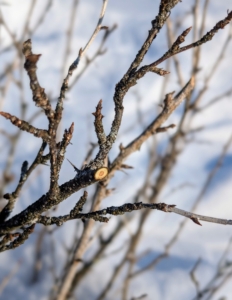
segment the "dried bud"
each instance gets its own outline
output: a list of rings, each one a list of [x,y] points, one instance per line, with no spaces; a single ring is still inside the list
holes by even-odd
[[[39,59],[42,54],[37,54],[39,55],[35,54],[31,54],[31,55],[26,56],[26,60],[27,60],[32,63],[36,63]]]

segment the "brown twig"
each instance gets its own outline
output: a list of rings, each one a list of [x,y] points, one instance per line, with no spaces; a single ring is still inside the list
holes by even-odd
[[[19,128],[19,129],[27,132],[32,134],[36,137],[42,138],[45,142],[50,143],[50,137],[47,131],[46,130],[38,129],[31,125],[27,122],[20,119],[15,116],[12,116],[11,114],[4,112],[0,112],[0,116],[1,115],[7,119],[9,119],[13,125],[14,125]]]
[[[28,169],[28,162],[24,160],[23,166],[22,164],[20,179],[18,184],[14,192],[10,194],[9,193],[4,195],[4,198],[9,200],[8,203],[0,213],[0,223],[3,223],[13,210],[14,208],[15,203],[24,184],[34,169],[40,164],[45,162],[47,160],[43,158],[43,153],[45,149],[46,145],[47,144],[43,142],[39,151],[34,161],[30,167]]]

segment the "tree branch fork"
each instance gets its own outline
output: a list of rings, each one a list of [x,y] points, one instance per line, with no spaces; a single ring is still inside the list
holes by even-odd
[[[94,124],[99,146],[99,151],[94,160],[80,170],[76,168],[77,174],[73,179],[59,186],[58,181],[67,146],[70,144],[74,129],[74,122],[64,133],[61,142],[56,141],[58,127],[62,118],[63,101],[69,86],[69,80],[73,72],[77,67],[81,58],[95,38],[98,32],[106,27],[101,26],[108,0],[104,0],[98,22],[93,34],[84,48],[79,50],[78,56],[71,65],[62,85],[59,98],[53,110],[44,88],[40,86],[36,73],[37,63],[41,55],[32,53],[32,44],[30,39],[24,42],[22,51],[25,57],[24,67],[29,77],[33,100],[36,106],[40,107],[46,116],[49,124],[47,130],[39,129],[16,117],[4,112],[0,112],[2,116],[11,121],[16,127],[42,139],[44,144],[48,144],[50,153],[43,155],[45,147],[41,148],[31,168],[21,171],[26,179],[34,167],[50,159],[50,187],[48,192],[22,212],[10,219],[5,221],[13,209],[19,191],[25,181],[20,179],[18,192],[4,195],[10,204],[0,213],[0,235],[7,235],[16,228],[24,228],[24,233],[8,245],[2,246],[1,251],[19,244],[25,240],[33,229],[36,222],[48,222],[42,214],[60,203],[74,193],[100,180],[112,177],[115,171],[121,168],[123,161],[133,152],[139,149],[144,142],[153,134],[166,131],[176,125],[173,124],[165,127],[161,127],[171,114],[184,100],[190,94],[194,87],[194,77],[184,87],[174,98],[172,93],[167,94],[164,100],[164,106],[162,111],[140,136],[130,143],[126,148],[122,148],[118,156],[110,166],[108,170],[104,163],[117,137],[123,114],[123,101],[126,94],[131,87],[148,72],[153,72],[161,76],[168,75],[167,71],[155,67],[168,58],[191,48],[199,46],[211,40],[217,31],[224,28],[232,19],[232,12],[228,12],[227,17],[216,24],[216,26],[198,41],[190,45],[180,48],[179,46],[184,40],[191,28],[186,29],[177,39],[168,51],[158,60],[150,65],[139,67],[152,43],[170,15],[171,9],[175,7],[179,0],[161,1],[158,15],[152,22],[152,27],[145,42],[142,46],[128,70],[116,86],[114,97],[115,113],[109,134],[106,137],[102,122],[102,101],[99,102],[94,113],[95,120]],[[90,218],[104,222],[109,218],[103,216],[107,214],[117,215],[144,208],[161,210],[167,212],[173,212],[189,218],[198,224],[199,220],[211,222],[217,219],[193,214],[177,209],[174,205],[137,203],[133,204],[126,204],[118,208],[113,207],[100,211],[91,212],[87,214],[81,214],[78,202],[78,208],[68,216],[59,217],[49,222],[57,223],[58,219],[63,221],[74,218],[86,219]],[[217,223],[231,225],[231,220],[216,222]],[[87,198],[86,193],[82,201]],[[4,237],[0,242],[3,244]],[[25,230],[24,226],[28,226]]]

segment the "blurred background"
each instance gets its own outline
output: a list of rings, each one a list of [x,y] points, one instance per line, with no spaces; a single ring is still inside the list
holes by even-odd
[[[75,275],[71,280],[71,287],[67,299],[231,299],[232,274],[231,227],[204,222],[201,227],[178,215],[144,210],[111,218],[107,224],[92,222],[83,223],[79,220],[67,222],[62,227],[36,225],[34,232],[24,244],[16,249],[1,253],[0,260],[0,299],[55,299],[70,271],[70,266],[77,263]],[[124,115],[118,138],[108,158],[111,162],[118,156],[120,144],[127,146],[159,115],[165,94],[174,91],[178,93],[193,75],[196,79],[196,85],[191,95],[170,117],[164,125],[176,124],[175,128],[153,136],[126,160],[125,164],[130,167],[117,171],[107,187],[101,188],[96,184],[87,188],[89,196],[83,212],[131,202],[163,202],[176,205],[182,209],[213,217],[231,219],[232,153],[231,139],[232,131],[232,61],[232,27],[228,25],[214,36],[212,41],[171,58],[159,66],[171,73],[163,78],[151,72],[139,81],[137,85],[130,89],[124,100]],[[98,21],[102,0],[70,0],[20,1],[0,0],[0,109],[27,121],[38,128],[47,128],[47,120],[40,109],[34,105],[27,75],[23,68],[24,60],[21,50],[24,41],[31,37],[34,54],[42,54],[38,64],[37,74],[41,85],[45,89],[54,108],[58,98],[61,85],[70,65],[89,39]],[[109,1],[103,23],[109,30],[100,32],[72,77],[69,91],[67,92],[58,140],[62,137],[63,131],[74,122],[75,126],[72,142],[66,153],[66,157],[79,168],[89,159],[93,159],[97,151],[97,142],[92,115],[99,100],[103,99],[104,130],[109,133],[114,114],[113,94],[115,86],[127,70],[147,36],[152,21],[158,13],[159,2],[148,0]],[[231,1],[197,0],[181,2],[173,9],[169,19],[147,53],[143,64],[149,64],[161,57],[184,30],[193,26],[183,45],[197,41],[219,21],[225,18],[228,10],[232,9]],[[31,165],[42,142],[26,132],[17,130],[9,121],[0,117],[0,166],[1,170],[0,195],[0,210],[6,205],[3,194],[13,192],[19,180],[22,163],[27,160]],[[42,165],[36,168],[24,186],[13,213],[17,214],[46,193],[49,187],[49,166]],[[84,191],[79,191],[50,212],[50,216],[68,214]],[[76,176],[73,167],[65,159],[60,175],[60,185]],[[73,259],[78,252],[79,261]],[[101,196],[99,190],[105,191]]]

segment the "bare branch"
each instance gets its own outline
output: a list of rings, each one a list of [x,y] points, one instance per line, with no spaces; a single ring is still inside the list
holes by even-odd
[[[22,164],[20,179],[18,185],[13,193],[9,194],[9,193],[4,195],[4,198],[9,200],[9,202],[8,203],[0,213],[0,223],[3,223],[13,210],[15,205],[15,203],[24,184],[32,172],[38,165],[39,164],[44,163],[44,158],[42,157],[44,150],[47,144],[43,142],[39,151],[34,161],[30,167],[28,169],[28,162],[24,160],[23,166]]]
[[[41,55],[41,54],[36,55],[32,53],[32,47],[31,38],[23,43],[23,47],[22,51],[26,59],[24,66],[28,74],[30,81],[30,85],[32,92],[33,96],[33,100],[37,106],[41,107],[44,111],[49,120],[53,119],[54,115],[54,111],[53,111],[47,96],[44,89],[39,84],[36,72],[37,67],[36,65]]]
[[[1,115],[7,119],[9,119],[13,125],[14,125],[19,128],[19,129],[27,132],[32,134],[36,137],[42,138],[45,142],[49,143],[50,141],[50,137],[47,131],[46,130],[38,129],[31,125],[27,122],[20,119],[15,116],[12,116],[11,114],[4,112],[0,112],[0,116]]]
[[[71,65],[69,69],[68,73],[63,82],[60,93],[60,96],[57,103],[56,110],[56,115],[57,123],[58,125],[62,116],[63,105],[63,101],[65,97],[65,93],[68,89],[69,84],[69,80],[72,75],[74,70],[77,68],[82,57],[88,49],[96,37],[98,33],[101,29],[101,25],[104,17],[108,1],[109,0],[103,0],[103,2],[100,14],[98,23],[91,37],[84,48],[79,50],[79,53],[76,59]]]
[[[102,100],[100,100],[96,108],[96,112],[93,113],[94,117],[95,117],[95,121],[94,123],[95,129],[98,139],[99,146],[103,145],[106,141],[106,137],[103,126],[102,121],[103,117],[105,117],[101,114],[102,106]]]

